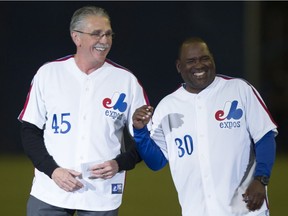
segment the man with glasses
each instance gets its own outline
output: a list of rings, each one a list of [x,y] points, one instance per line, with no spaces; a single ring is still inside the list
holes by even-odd
[[[78,9],[73,15],[70,25],[70,32],[72,39],[76,46],[76,54],[65,57],[43,65],[37,72],[32,80],[29,92],[23,109],[18,118],[22,122],[21,133],[24,150],[35,166],[35,175],[27,207],[27,216],[49,215],[58,216],[74,215],[76,211],[78,216],[117,216],[119,207],[122,201],[125,179],[125,171],[133,169],[141,159],[134,147],[126,147],[123,141],[125,126],[133,136],[132,123],[132,115],[136,108],[149,103],[144,91],[134,75],[126,69],[106,58],[111,48],[113,32],[111,27],[109,15],[104,9],[92,6],[88,6]]]

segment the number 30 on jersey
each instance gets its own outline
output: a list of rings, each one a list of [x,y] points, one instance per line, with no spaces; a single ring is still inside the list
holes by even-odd
[[[187,154],[187,155],[191,155],[193,151],[193,140],[191,136],[190,135],[186,135],[182,138],[177,138],[175,139],[175,143],[178,148],[178,155],[180,158]]]

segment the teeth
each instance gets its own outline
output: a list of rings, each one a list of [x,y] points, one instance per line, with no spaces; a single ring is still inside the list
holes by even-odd
[[[99,51],[104,51],[105,49],[106,48],[96,47],[98,48],[94,48]]]
[[[109,45],[107,45],[97,44],[94,48],[98,51],[104,51],[109,48]]]
[[[203,71],[204,72],[199,72],[193,74],[196,76],[200,76],[204,75],[205,72]]]

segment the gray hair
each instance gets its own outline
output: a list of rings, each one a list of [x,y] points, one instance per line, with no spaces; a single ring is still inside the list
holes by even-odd
[[[87,17],[91,16],[95,16],[106,17],[110,22],[110,17],[108,13],[102,8],[94,6],[85,6],[75,11],[71,19],[70,26],[70,32],[71,32],[76,29],[80,29],[84,26],[84,22]]]

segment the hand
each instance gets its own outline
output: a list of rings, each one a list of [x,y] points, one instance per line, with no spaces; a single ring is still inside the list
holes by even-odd
[[[52,174],[52,176],[51,176],[54,181],[59,187],[68,192],[71,192],[79,189],[83,187],[83,184],[75,178],[81,175],[81,173],[76,171],[63,168],[56,168]]]
[[[115,160],[110,160],[103,163],[94,165],[90,168],[91,170],[91,175],[89,178],[93,179],[94,178],[110,179],[111,178],[119,171],[119,167],[117,161]]]
[[[146,125],[147,125],[151,118],[153,113],[154,108],[150,106],[146,105],[145,105],[141,107],[137,109],[136,109],[132,117],[133,122],[133,126],[137,129],[141,129],[142,128]]]
[[[260,209],[263,203],[266,196],[266,192],[265,187],[261,182],[257,180],[253,180],[248,187],[246,191],[243,195],[244,201],[246,198],[247,207],[250,211],[254,211]]]

